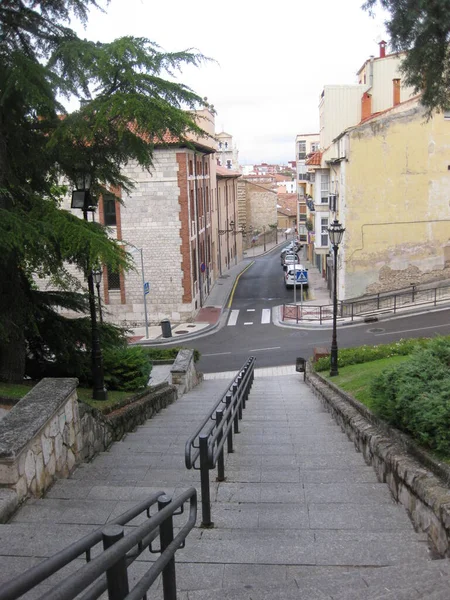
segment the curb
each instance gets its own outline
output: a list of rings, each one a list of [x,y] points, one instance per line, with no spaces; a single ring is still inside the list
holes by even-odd
[[[15,491],[7,488],[3,488],[5,489],[0,489],[0,523],[7,523],[8,520],[16,510],[19,504],[18,497]]]

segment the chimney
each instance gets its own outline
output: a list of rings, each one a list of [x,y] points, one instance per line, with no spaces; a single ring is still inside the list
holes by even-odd
[[[361,102],[361,121],[365,120],[366,119],[371,116],[372,112],[371,105],[371,95],[366,92],[362,95]]]
[[[394,78],[393,81],[393,106],[400,104],[400,81],[402,81],[398,78]]]
[[[380,58],[384,58],[386,54],[386,42],[383,40],[379,42],[379,48],[380,48],[379,52],[379,56]]]

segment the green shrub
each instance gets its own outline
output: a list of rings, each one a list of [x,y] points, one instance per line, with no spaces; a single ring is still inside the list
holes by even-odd
[[[163,360],[175,360],[178,353],[183,348],[179,347],[166,348],[164,347],[145,347],[143,348],[150,361]],[[193,349],[194,357],[194,362],[198,362],[200,358],[201,354],[197,349]]]
[[[427,338],[421,338],[417,339],[403,339],[396,342],[371,346],[366,345],[355,348],[340,349],[338,355],[338,367],[343,367],[355,364],[359,364],[393,356],[404,355],[408,355],[412,353],[415,348],[425,346],[431,341]],[[320,359],[313,365],[315,372],[324,371],[330,368],[330,357],[325,357]]]
[[[143,348],[139,346],[133,346],[131,347],[122,347],[108,350],[104,354],[104,376],[106,387],[112,390],[134,391],[146,387],[149,380],[151,369],[151,364],[147,355]]]
[[[450,455],[450,342],[449,338],[437,338],[429,341],[426,348],[417,347],[410,359],[395,368],[387,370],[373,380],[370,389],[372,400],[372,408],[376,414],[397,428],[409,434],[421,444],[439,453]]]

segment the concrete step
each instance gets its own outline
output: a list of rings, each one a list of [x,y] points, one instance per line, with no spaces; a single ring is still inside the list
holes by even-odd
[[[391,567],[337,570],[333,567],[328,568],[324,567],[315,575],[307,576],[305,567],[301,568],[302,576],[296,577],[283,583],[278,582],[263,585],[254,580],[254,572],[245,584],[241,577],[241,585],[226,587],[227,580],[224,580],[224,588],[211,590],[188,590],[189,600],[314,600],[426,600],[447,600],[450,596],[450,563],[446,559],[438,561],[424,561]],[[183,592],[181,579],[179,589]]]

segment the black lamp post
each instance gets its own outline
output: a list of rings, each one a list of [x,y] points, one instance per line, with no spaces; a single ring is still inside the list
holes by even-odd
[[[96,315],[95,296],[93,272],[89,269],[87,275],[92,335],[92,347],[91,351],[93,386],[93,399],[98,400],[107,400],[107,391],[104,385],[103,361]],[[72,197],[71,208],[80,209],[83,211],[83,216],[86,221],[88,220],[88,211],[94,212],[96,207],[90,193],[91,178],[89,174],[82,174],[75,178],[77,189],[72,192]]]
[[[337,265],[338,249],[345,231],[345,228],[335,219],[328,229],[330,241],[333,248],[334,256],[333,288],[333,328],[330,361],[330,376],[338,376],[338,357],[337,334]]]
[[[102,312],[101,297],[100,290],[100,286],[102,278],[102,271],[100,267],[98,267],[92,271],[92,274],[95,285],[97,290],[97,294],[99,311],[99,319],[101,324],[103,324]]]

